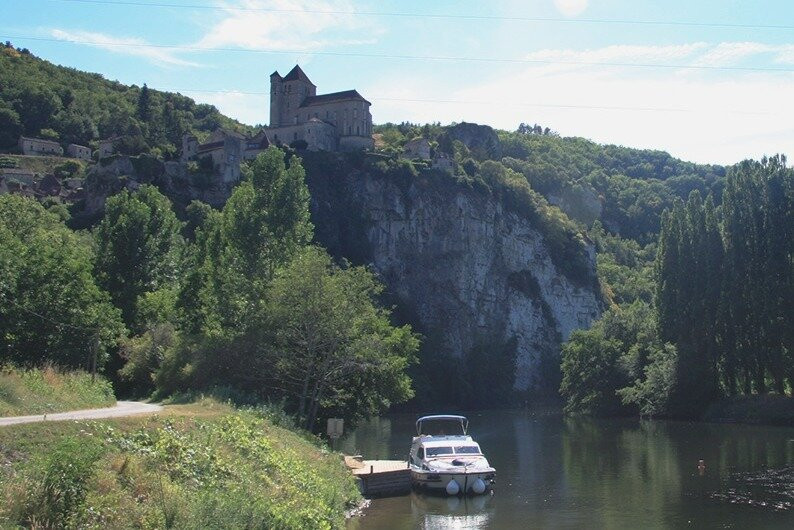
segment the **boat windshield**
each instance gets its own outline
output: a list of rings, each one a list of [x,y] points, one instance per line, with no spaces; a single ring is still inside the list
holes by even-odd
[[[480,454],[480,450],[478,446],[474,445],[466,445],[464,446],[459,446],[451,447],[447,446],[435,447],[429,447],[425,448],[425,453],[426,457],[432,457],[457,454]]]

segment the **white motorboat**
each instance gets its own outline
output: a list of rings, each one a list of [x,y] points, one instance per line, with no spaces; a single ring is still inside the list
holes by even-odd
[[[416,423],[417,435],[413,439],[410,454],[410,465],[412,481],[415,487],[450,495],[467,494],[482,494],[492,489],[495,477],[495,469],[491,467],[478,444],[468,434],[468,421],[466,417],[454,415],[433,415],[419,418]]]

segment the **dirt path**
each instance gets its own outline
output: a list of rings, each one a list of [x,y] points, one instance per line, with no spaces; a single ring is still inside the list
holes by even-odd
[[[158,405],[139,402],[125,401],[118,401],[114,407],[45,414],[40,415],[20,416],[0,418],[0,426],[47,421],[79,420],[108,418],[128,416],[158,412],[162,410],[162,406]]]

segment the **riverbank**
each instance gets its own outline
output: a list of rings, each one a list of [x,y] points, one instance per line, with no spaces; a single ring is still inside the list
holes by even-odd
[[[702,419],[707,422],[722,423],[736,423],[785,426],[794,426],[794,398],[773,394],[765,394],[763,395],[741,396],[723,399],[710,405],[705,412]]]
[[[109,420],[30,424],[0,429],[0,527],[61,525],[110,528],[343,528],[346,510],[356,507],[361,498],[353,480],[339,456],[329,451],[315,439],[276,424],[278,420],[261,411],[236,409],[211,399],[191,404],[167,406],[160,415]]]
[[[98,376],[92,381],[91,375],[82,371],[63,372],[53,367],[38,368],[25,370],[9,366],[0,366],[0,417],[47,413],[113,406],[116,402],[112,386],[105,378]]]

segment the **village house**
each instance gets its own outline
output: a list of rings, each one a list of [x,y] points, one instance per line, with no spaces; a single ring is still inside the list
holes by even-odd
[[[350,90],[321,95],[317,95],[317,88],[297,64],[284,78],[277,71],[270,75],[270,126],[267,131],[271,141],[288,145],[303,141],[306,148],[312,150],[343,151],[371,149],[375,146],[372,137],[372,117],[370,113],[371,103],[355,90]]]
[[[15,181],[29,187],[33,187],[35,182],[35,174],[31,170],[16,168],[0,168],[0,177],[8,182]]]
[[[30,197],[34,197],[35,174],[31,171],[25,169],[11,168],[0,168],[0,194],[11,193]]]
[[[83,146],[75,144],[68,144],[66,152],[68,156],[74,158],[87,161],[90,161],[92,156],[92,152],[90,148]]]
[[[98,159],[102,159],[110,156],[114,154],[115,150],[115,143],[118,138],[109,138],[111,139],[100,140],[98,150]]]
[[[450,174],[454,174],[454,164],[453,160],[450,156],[445,153],[436,152],[435,156],[433,158],[431,167],[438,170],[443,171]]]
[[[42,156],[63,156],[63,150],[59,143],[54,141],[37,138],[32,138],[21,136],[18,143],[20,149],[23,155]]]
[[[183,163],[193,160],[200,161],[209,160],[214,171],[220,176],[223,183],[232,183],[238,181],[240,177],[240,161],[253,159],[270,145],[267,135],[264,130],[250,138],[237,132],[223,129],[216,129],[203,144],[199,144],[196,137],[188,134],[183,137],[183,142],[181,159]]]
[[[403,152],[400,154],[400,158],[429,160],[431,157],[431,149],[429,141],[426,138],[421,137],[408,141],[403,147]]]

